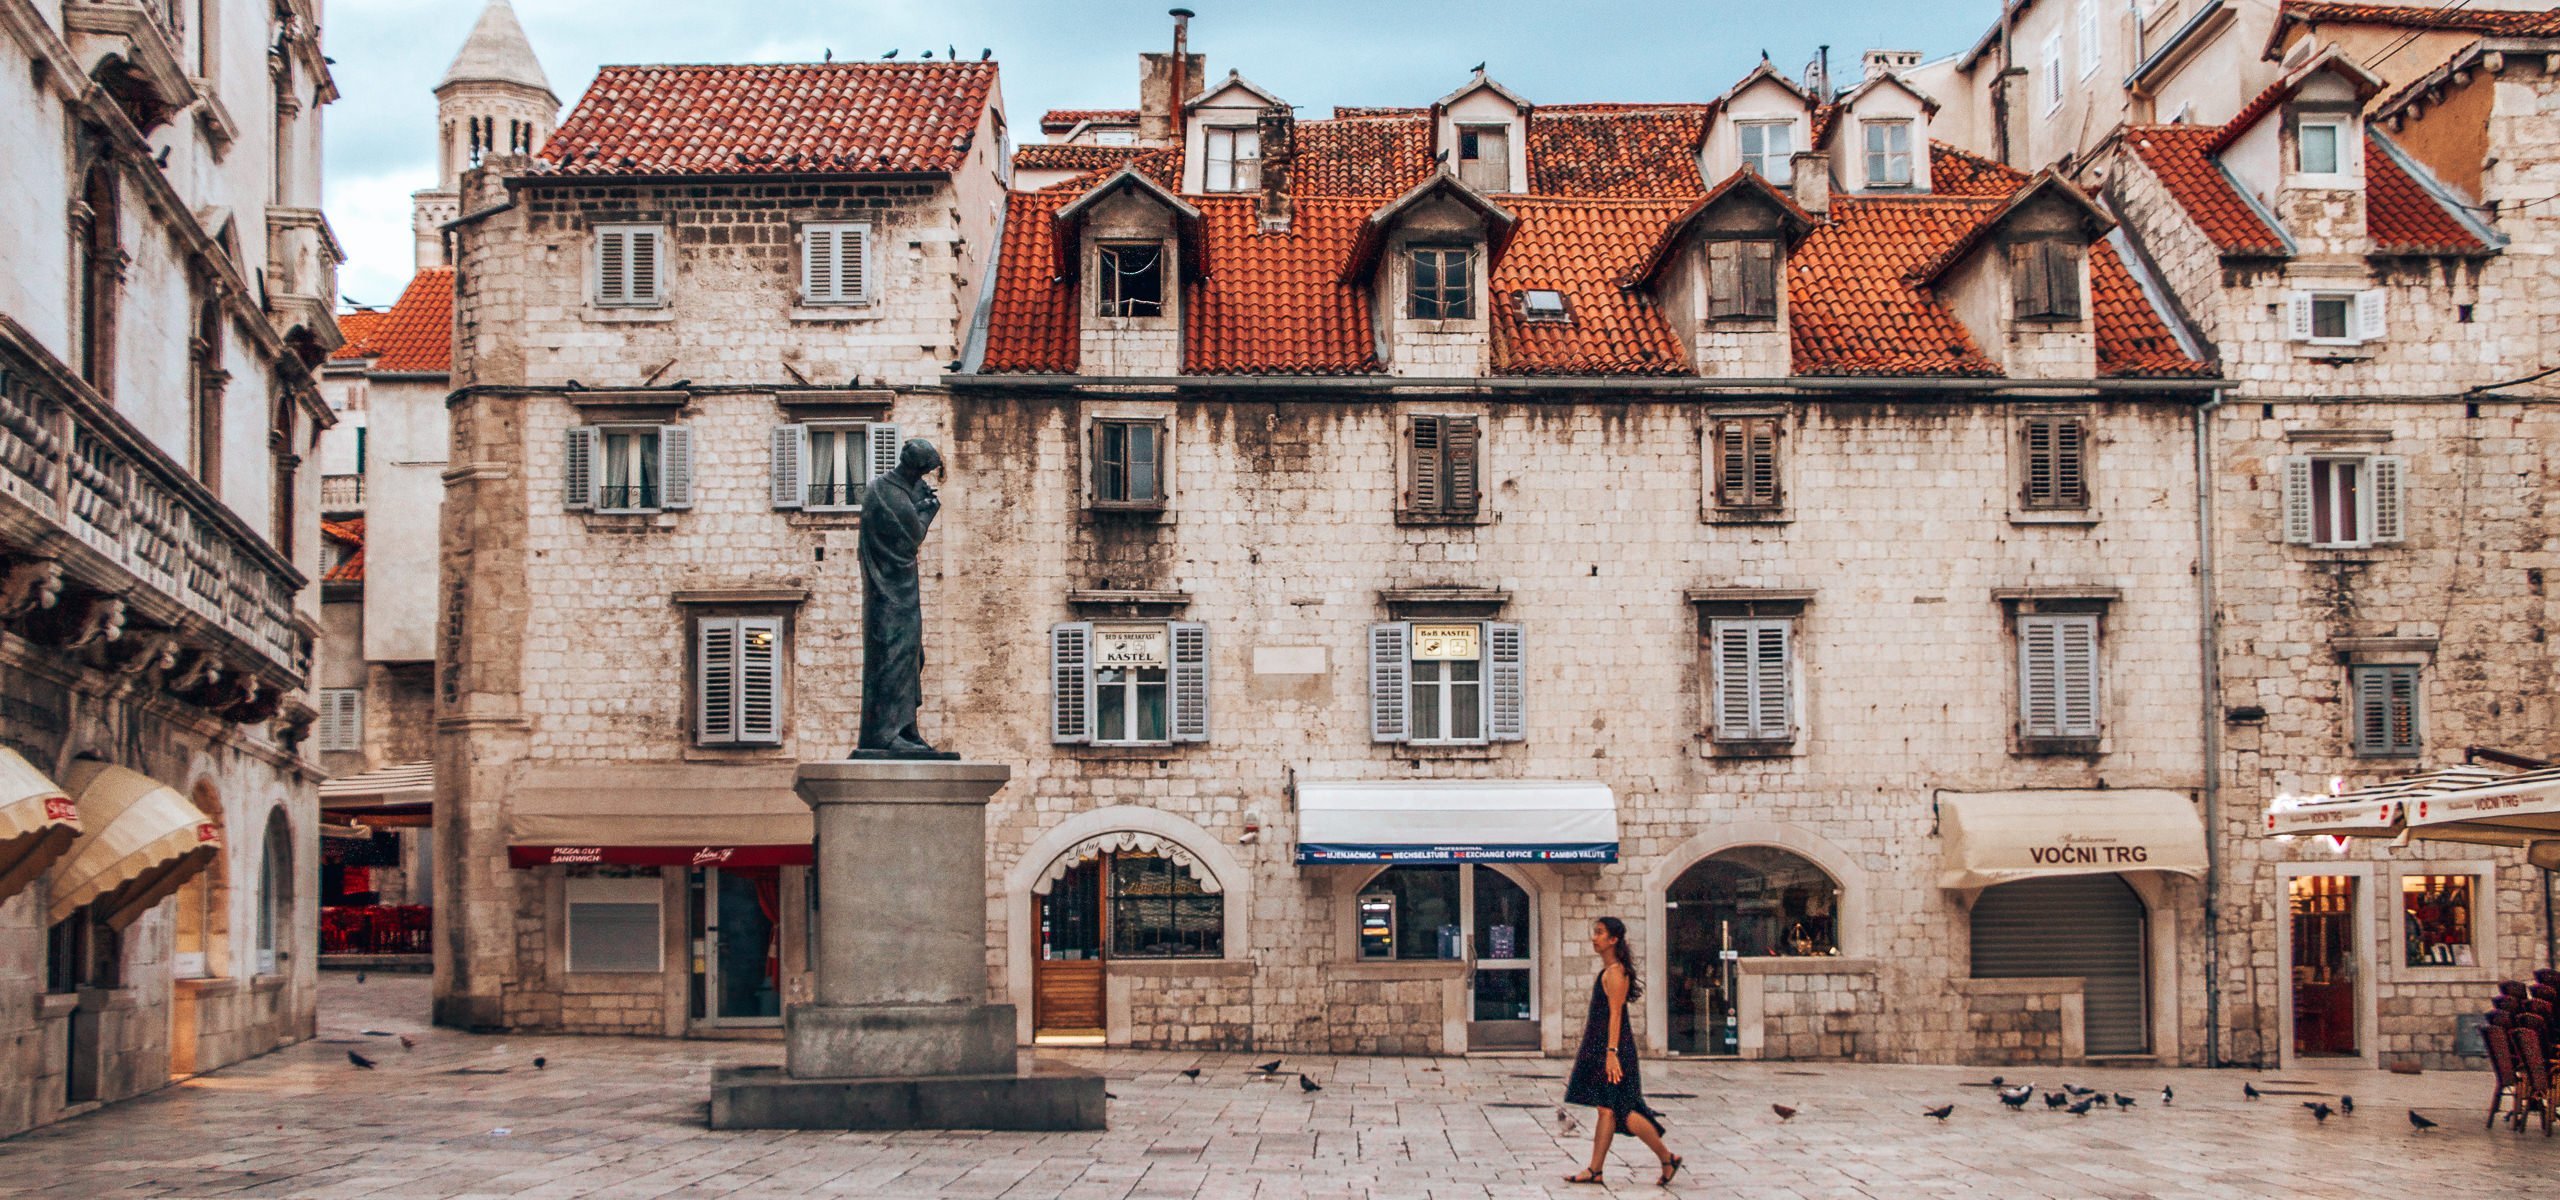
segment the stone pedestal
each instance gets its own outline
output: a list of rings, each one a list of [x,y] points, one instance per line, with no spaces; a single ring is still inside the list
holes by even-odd
[[[785,1068],[733,1068],[714,1072],[711,1123],[714,1128],[1075,1130],[1105,1128],[1103,1081],[1098,1074],[1017,1062],[1014,1008],[986,1003],[985,804],[1010,777],[1009,766],[959,761],[868,758],[803,764],[795,787],[814,812],[819,901],[815,999],[785,1013]]]

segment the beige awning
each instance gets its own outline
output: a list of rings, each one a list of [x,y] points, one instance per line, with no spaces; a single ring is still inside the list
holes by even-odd
[[[2406,821],[2412,836],[2421,839],[2532,847],[2543,841],[2560,840],[2560,767],[2510,774],[2466,789],[2414,799],[2408,803]]]
[[[2052,790],[1941,794],[1938,801],[1943,858],[1939,887],[1967,891],[2037,877],[2151,870],[2202,877],[2207,864],[2204,827],[2194,802],[2182,792],[2148,789]]]
[[[0,901],[8,900],[41,875],[70,848],[80,833],[76,806],[67,793],[15,751],[0,746]]]
[[[121,928],[182,885],[220,852],[221,832],[218,823],[176,791],[148,776],[96,760],[76,760],[63,781],[75,796],[82,833],[53,875],[48,922],[59,922],[86,905],[95,904],[106,923]]]
[[[690,764],[656,766],[532,770],[510,799],[509,838],[510,845],[553,846],[692,846],[809,844],[815,836],[810,808],[793,790],[796,763],[741,766]]]

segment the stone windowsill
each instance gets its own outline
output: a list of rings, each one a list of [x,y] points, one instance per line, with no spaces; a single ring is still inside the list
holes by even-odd
[[[277,973],[256,975],[251,981],[250,988],[253,992],[262,995],[283,991],[289,983],[289,976]]]
[[[1176,743],[1122,744],[1059,743],[1056,748],[1068,752],[1077,758],[1098,761],[1140,761],[1169,760],[1181,754]]]
[[[1470,513],[1431,513],[1400,509],[1395,513],[1394,524],[1404,527],[1462,527],[1485,526],[1494,523],[1491,514],[1481,510]]]
[[[857,508],[835,509],[782,510],[789,528],[798,529],[859,529],[861,522],[861,510]]]
[[[38,1020],[55,1020],[67,1017],[78,1009],[80,997],[77,993],[40,993],[37,998],[35,1014]]]
[[[1096,313],[1088,317],[1087,331],[1101,333],[1161,332],[1172,333],[1178,330],[1176,318],[1170,314],[1154,316],[1118,316]]]
[[[1434,319],[1398,318],[1395,322],[1396,333],[1417,336],[1480,337],[1486,335],[1487,324],[1482,318],[1448,318]]]
[[[671,594],[671,601],[680,606],[705,605],[732,606],[755,605],[797,605],[807,601],[811,595],[807,588],[784,585],[715,587],[677,590]]]
[[[1499,757],[1499,747],[1493,743],[1418,744],[1410,742],[1393,743],[1396,758],[1405,761],[1478,760],[1492,760]]]
[[[1705,523],[1723,525],[1783,525],[1792,523],[1792,513],[1784,508],[1729,508],[1710,505],[1701,516]]]
[[[1804,756],[1805,751],[1802,738],[1774,739],[1720,740],[1709,730],[1696,735],[1702,756],[1715,759],[1744,760],[1792,759]]]
[[[645,996],[655,999],[663,995],[666,985],[666,977],[663,971],[645,972],[562,972],[562,993],[578,995],[619,994]]]
[[[735,747],[710,747],[686,744],[681,751],[681,759],[688,762],[747,763],[778,760],[797,761],[791,746],[787,740],[784,744]]]
[[[583,514],[587,531],[610,533],[644,533],[675,528],[678,514],[671,511],[651,511],[647,512],[588,512]]]
[[[794,323],[834,323],[865,322],[881,319],[885,314],[880,306],[869,303],[834,305],[795,305],[789,309],[787,319]]]
[[[138,1007],[138,999],[133,988],[94,988],[82,987],[76,995],[77,1005],[80,1010],[90,1012],[131,1010]]]
[[[2292,355],[2296,360],[2342,364],[2351,364],[2369,361],[2376,357],[2376,350],[2368,345],[2342,345],[2296,344]]]
[[[2066,976],[2062,977],[1961,978],[1950,980],[1958,994],[1969,996],[2000,996],[2070,994],[2083,992],[2085,984],[2084,977]]]
[[[1470,969],[1470,964],[1457,960],[1413,960],[1334,963],[1329,966],[1328,974],[1332,979],[1358,982],[1385,981],[1452,980],[1465,978]]]
[[[2100,513],[2095,509],[2036,509],[2012,508],[2008,514],[2008,520],[2012,525],[2031,526],[2091,527],[2100,523]]]
[[[582,311],[583,320],[593,323],[663,323],[675,321],[676,315],[668,305],[617,307],[600,306],[589,304]]]
[[[1741,974],[1761,976],[1780,975],[1827,975],[1831,974],[1870,975],[1877,973],[1879,965],[1876,959],[1864,957],[1817,956],[1770,956],[1766,957],[1747,957],[1736,960]]]
[[[2288,547],[2297,557],[2313,561],[2355,564],[2378,562],[2393,546],[2329,546],[2288,543]]]
[[[1256,973],[1257,963],[1248,960],[1202,959],[1174,959],[1146,960],[1106,959],[1106,975],[1118,977],[1168,978],[1250,978]]]
[[[2052,738],[2020,737],[2012,750],[2013,757],[2073,757],[2096,758],[2106,754],[2103,738]]]
[[[180,993],[200,998],[225,996],[235,994],[242,990],[242,981],[232,977],[180,978],[173,981],[174,988]]]

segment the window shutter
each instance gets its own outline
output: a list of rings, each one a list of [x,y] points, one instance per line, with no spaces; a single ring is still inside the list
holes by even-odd
[[[1478,417],[1445,417],[1442,430],[1445,441],[1446,471],[1442,481],[1445,489],[1441,510],[1453,514],[1471,514],[1478,510],[1481,499],[1479,480],[1480,423]]]
[[[1445,492],[1444,481],[1446,442],[1442,417],[1425,415],[1412,417],[1409,430],[1410,485],[1407,501],[1408,512],[1435,513],[1441,511]]]
[[[1716,462],[1716,502],[1719,507],[1738,507],[1747,503],[1747,491],[1743,484],[1747,471],[1747,454],[1745,433],[1740,421],[1723,421],[1716,424],[1714,435]]]
[[[1088,622],[1070,622],[1054,626],[1051,631],[1052,721],[1052,741],[1056,743],[1083,743],[1091,740],[1090,647],[1093,626]]]
[[[740,621],[736,618],[704,618],[697,621],[696,654],[695,740],[702,744],[725,744],[736,740],[738,729],[738,650]]]
[[[2042,265],[2046,275],[2047,312],[2054,317],[2076,319],[2082,315],[2080,279],[2081,248],[2067,243],[2049,241],[2042,243]]]
[[[2053,429],[2053,503],[2062,507],[2085,507],[2089,502],[2085,473],[2084,426],[2078,418],[2066,418],[2051,422]]]
[[[840,230],[837,243],[838,298],[848,302],[868,303],[873,295],[871,257],[869,253],[870,226],[862,225]]]
[[[2042,262],[2045,243],[2025,242],[2013,246],[2011,255],[2014,311],[2018,317],[2043,317],[2051,314],[2050,274]]]
[[[1714,698],[1714,734],[1720,740],[1784,740],[1792,737],[1790,646],[1792,620],[1783,619],[1715,621],[1710,625]]]
[[[672,510],[689,508],[693,505],[694,445],[689,426],[679,425],[659,426],[660,481],[661,489],[660,508]]]
[[[2390,746],[2389,681],[2386,672],[2378,668],[2351,668],[2351,684],[2353,719],[2352,738],[2353,749],[2360,754],[2388,753]]]
[[[1720,240],[1707,242],[1710,318],[1721,318],[1742,315],[1747,311],[1741,259],[1741,243]]]
[[[1780,619],[1755,622],[1752,639],[1752,736],[1776,740],[1792,737],[1790,681],[1789,665],[1791,621]]]
[[[837,300],[835,281],[838,277],[836,265],[837,230],[829,227],[809,226],[802,230],[802,279],[801,286],[803,303],[814,304]]]
[[[2021,429],[2023,442],[2022,503],[2029,507],[2044,507],[2054,505],[2058,492],[2055,449],[2056,422],[2040,418],[2023,421]]]
[[[2099,735],[2098,692],[2097,618],[2090,614],[2058,617],[2060,736],[2085,738]]]
[[[2020,674],[2019,691],[2021,733],[2028,737],[2061,737],[2059,618],[2043,616],[2018,617],[2018,634]]]
[[[2388,721],[2385,732],[2387,749],[2395,753],[2414,753],[2419,749],[2418,732],[2416,726],[2417,690],[2419,682],[2419,669],[2415,667],[2395,667],[2386,669],[2386,709]]]
[[[2397,455],[2375,455],[2367,460],[2370,465],[2369,497],[2372,506],[2371,541],[2376,544],[2399,543],[2405,538],[2405,458]]]
[[[2282,516],[2283,540],[2291,544],[2310,544],[2313,539],[2314,525],[2312,499],[2312,459],[2306,455],[2289,455],[2279,459],[2283,473],[2282,496]]]
[[[1171,622],[1170,626],[1172,712],[1170,726],[1171,741],[1179,742],[1206,742],[1209,736],[1209,668],[1206,625],[1194,622]]]
[[[2367,342],[2383,340],[2386,336],[2386,293],[2378,288],[2358,292],[2356,299],[2357,334],[2359,340]]]
[[[1525,739],[1525,664],[1522,626],[1508,623],[1488,623],[1485,628],[1489,684],[1485,690],[1487,709],[1486,730],[1490,741],[1521,741]]]
[[[1744,422],[1749,474],[1746,483],[1748,502],[1756,507],[1777,507],[1780,502],[1778,471],[1778,429],[1775,420],[1760,419]]]
[[[896,468],[903,445],[898,425],[883,423],[874,423],[866,427],[870,450],[867,480],[876,480],[890,473]]]
[[[629,233],[619,230],[608,230],[597,233],[597,301],[604,304],[625,303],[629,298]]]
[[[1410,623],[1389,622],[1370,626],[1369,686],[1373,742],[1404,742],[1409,736]]]
[[[2311,294],[2303,292],[2287,293],[2286,299],[2288,339],[2294,341],[2307,341],[2312,337],[2313,323]]]
[[[1741,258],[1741,301],[1743,314],[1758,317],[1775,316],[1777,311],[1776,297],[1779,266],[1776,242],[1769,241],[1749,241],[1739,243]]]
[[[321,711],[318,722],[319,748],[326,751],[362,751],[361,689],[329,689],[321,693]]]
[[[571,510],[592,510],[596,503],[596,463],[599,431],[593,427],[579,426],[566,431],[563,466],[564,507]]]
[[[1721,740],[1741,740],[1751,736],[1753,706],[1752,702],[1751,635],[1750,623],[1741,621],[1715,621],[1711,625],[1713,709],[1712,720],[1714,736]]]
[[[738,618],[738,650],[736,680],[738,714],[734,740],[741,743],[780,744],[781,738],[783,621],[777,617]]]
[[[633,303],[655,304],[662,295],[660,231],[653,229],[629,231],[630,264],[628,300]]]
[[[771,454],[772,506],[777,509],[800,508],[805,501],[805,474],[803,465],[807,457],[807,426],[799,424],[775,426],[772,437]]]

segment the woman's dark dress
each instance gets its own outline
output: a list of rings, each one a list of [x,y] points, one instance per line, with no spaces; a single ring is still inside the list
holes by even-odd
[[[1644,1101],[1632,1029],[1632,1003],[1623,1015],[1619,1032],[1621,1079],[1616,1085],[1608,1081],[1606,1066],[1610,1041],[1608,1030],[1609,1002],[1602,983],[1603,976],[1595,977],[1585,1029],[1565,1095],[1565,1103],[1609,1109],[1615,1114],[1616,1133],[1629,1133],[1628,1115],[1642,1112],[1658,1131],[1662,1126],[1661,1116]]]

